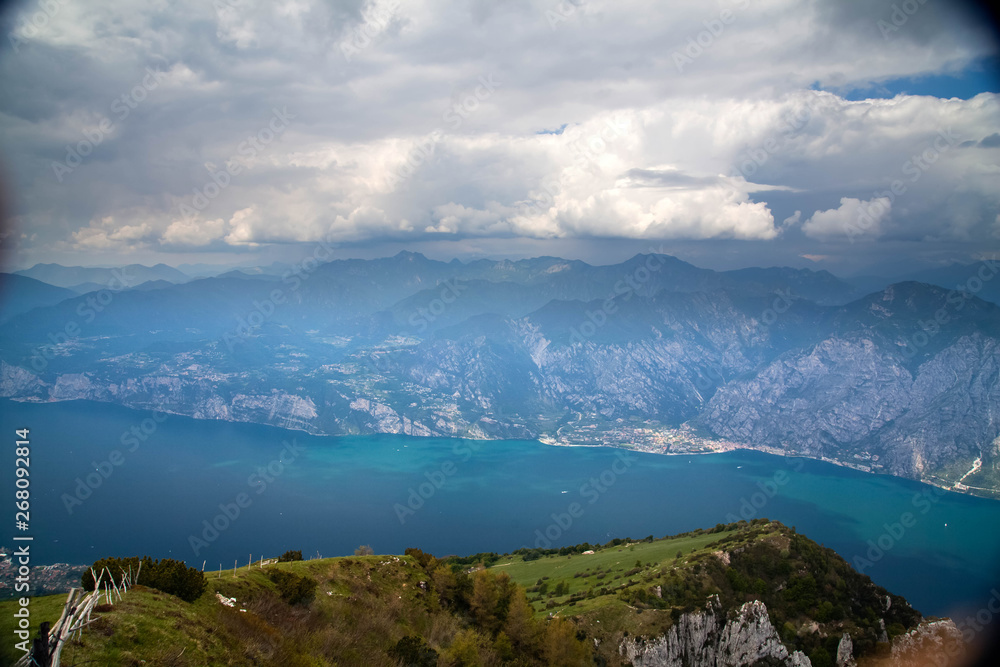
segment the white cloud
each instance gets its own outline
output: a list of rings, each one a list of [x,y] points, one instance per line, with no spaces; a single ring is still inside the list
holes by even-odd
[[[859,236],[878,237],[883,233],[882,222],[889,217],[892,205],[889,197],[881,197],[866,201],[845,197],[840,200],[840,206],[835,209],[815,212],[802,226],[803,232],[809,236],[821,239],[827,239],[833,237],[843,237],[852,241]]]
[[[206,221],[190,220],[177,220],[171,223],[164,232],[161,238],[162,243],[174,245],[189,246],[204,246],[221,238],[226,228],[226,222],[220,219]]]
[[[111,216],[106,216],[96,223],[92,222],[90,226],[82,228],[72,234],[72,238],[76,247],[82,250],[100,250],[115,249],[130,250],[143,246],[153,231],[152,227],[147,221],[140,224],[120,224]]]
[[[255,246],[263,221],[256,206],[251,206],[235,212],[229,222],[230,232],[225,238],[226,243],[233,245]]]

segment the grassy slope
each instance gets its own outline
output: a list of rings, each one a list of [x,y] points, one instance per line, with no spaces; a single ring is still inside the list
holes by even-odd
[[[908,629],[918,617],[901,598],[893,596],[892,613],[878,609],[887,595],[836,555],[779,524],[760,521],[754,525],[732,526],[721,532],[701,531],[660,540],[599,547],[593,555],[549,555],[530,561],[505,555],[487,571],[506,575],[526,588],[537,618],[552,614],[571,619],[580,637],[599,640],[598,654],[610,665],[622,664],[616,649],[625,635],[657,636],[668,630],[680,614],[703,608],[707,597],[717,593],[730,611],[751,598],[764,600],[785,642],[818,659],[846,629],[858,643],[871,636],[876,611],[890,623]],[[308,607],[290,607],[278,597],[275,586],[261,569],[207,575],[206,594],[191,604],[151,589],[137,588],[85,632],[82,643],[71,645],[65,654],[72,661],[93,660],[94,664],[187,666],[204,665],[396,665],[386,651],[406,635],[419,635],[441,652],[450,647],[467,625],[468,618],[440,606],[433,578],[411,557],[369,556],[278,564],[281,570],[310,576],[319,583],[315,598]],[[64,595],[34,600],[33,621],[57,619]],[[14,601],[0,603],[0,631],[9,637]],[[828,599],[836,604],[818,634],[808,629]],[[236,608],[224,607],[214,593],[238,599]],[[723,565],[719,552],[732,554],[732,566]],[[562,595],[552,594],[559,583],[568,587]],[[539,591],[538,581],[546,583],[548,591]],[[654,596],[658,585],[663,597]]]
[[[84,632],[82,642],[71,644],[62,654],[69,664],[86,658],[95,664],[138,665],[144,659],[146,664],[203,666],[264,664],[319,665],[328,663],[300,661],[292,654],[308,647],[301,644],[318,639],[321,635],[292,630],[298,609],[288,607],[277,597],[275,586],[260,568],[243,569],[208,575],[206,592],[192,604],[140,585],[127,593],[124,599]],[[279,569],[313,577],[321,582],[312,606],[323,616],[349,623],[359,610],[365,613],[377,608],[388,615],[390,624],[399,616],[393,612],[409,606],[419,610],[424,606],[414,600],[423,593],[417,586],[423,572],[407,558],[375,557],[329,559],[277,564]],[[388,645],[398,632],[378,633],[380,619],[365,618],[358,625],[366,636],[338,637],[343,645],[356,644],[359,661],[367,658],[366,645]],[[64,595],[33,599],[33,621],[56,620],[61,612]],[[10,637],[14,601],[0,602],[0,632]],[[284,627],[263,621],[273,610],[288,615],[289,626]],[[221,604],[215,593],[238,600],[234,609]],[[379,599],[377,607],[364,598]]]
[[[761,520],[749,527],[713,533],[702,531],[656,541],[600,548],[593,555],[549,556],[527,562],[505,558],[494,566],[528,589],[528,598],[541,613],[572,617],[583,634],[599,640],[598,654],[609,664],[620,664],[617,649],[625,635],[656,636],[665,633],[681,614],[704,608],[707,596],[719,594],[725,609],[733,610],[746,601],[758,599],[767,603],[772,623],[791,650],[801,650],[822,667],[836,652],[836,644],[844,631],[851,632],[856,647],[871,656],[886,647],[876,643],[878,617],[884,617],[892,635],[914,627],[920,616],[902,598],[892,595],[892,611],[886,612],[881,605],[888,593],[851,569],[842,558],[780,524]],[[569,588],[563,595],[552,594],[559,583]],[[731,566],[718,557],[724,551],[731,559]],[[539,580],[548,585],[546,591],[539,590]],[[655,595],[659,585],[662,597]]]
[[[529,590],[541,579],[547,578],[550,590],[559,582],[566,582],[569,591],[564,595],[551,598],[555,605],[539,611],[540,614],[560,613],[568,609],[568,601],[573,594],[584,592],[590,589],[617,586],[628,580],[626,573],[635,568],[638,560],[644,569],[662,567],[664,563],[673,561],[679,551],[689,555],[692,551],[705,551],[708,544],[737,532],[728,531],[716,534],[709,533],[671,537],[651,542],[634,542],[629,544],[595,549],[595,553],[590,555],[550,556],[526,562],[517,557],[502,559],[492,566],[506,572],[514,581]],[[594,606],[585,602],[576,602],[574,613],[581,609]],[[529,592],[529,599],[535,598]]]
[[[14,648],[14,644],[22,641],[13,634],[17,626],[16,619],[12,615],[21,608],[17,598],[0,602],[0,635],[3,639],[0,643],[0,665],[8,665],[21,657],[22,653]],[[60,616],[67,598],[66,593],[32,598],[29,606],[31,626],[31,637],[36,637],[41,623],[47,621],[54,624]]]

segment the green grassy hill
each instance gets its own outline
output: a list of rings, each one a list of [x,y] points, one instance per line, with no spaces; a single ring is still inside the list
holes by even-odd
[[[922,617],[902,597],[893,595],[853,569],[843,558],[779,523],[756,519],[751,525],[740,523],[658,540],[610,544],[589,554],[554,554],[526,562],[517,558],[502,558],[493,565],[493,571],[501,569],[527,589],[529,600],[539,612],[572,618],[582,633],[599,640],[598,657],[614,665],[620,660],[617,650],[624,636],[662,636],[681,615],[702,609],[708,596],[718,595],[725,609],[733,610],[749,600],[765,602],[772,622],[789,651],[802,650],[816,667],[831,666],[844,631],[852,635],[856,656],[883,656],[889,648],[885,641],[916,627]]]
[[[141,585],[129,591],[124,600],[98,613],[99,619],[63,652],[67,664],[199,666],[209,665],[501,665],[622,665],[617,648],[625,636],[660,636],[684,614],[702,609],[709,596],[716,595],[730,611],[750,600],[762,600],[788,649],[805,651],[816,667],[830,665],[842,632],[852,633],[856,655],[875,655],[886,650],[881,622],[892,636],[917,625],[921,616],[906,603],[852,570],[842,558],[779,523],[757,520],[660,539],[626,540],[540,552],[536,550],[439,560],[415,549],[402,556],[363,556],[292,562],[206,574],[206,591],[192,603]],[[65,595],[32,600],[33,623],[57,620]],[[10,637],[14,601],[0,602],[0,630]],[[0,662],[11,661],[9,642],[4,642]],[[231,608],[219,599],[236,599]]]

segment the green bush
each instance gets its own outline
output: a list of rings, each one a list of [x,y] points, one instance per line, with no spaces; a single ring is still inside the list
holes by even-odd
[[[316,581],[309,577],[282,571],[271,567],[268,571],[269,579],[276,584],[279,594],[283,600],[292,605],[301,604],[307,604],[313,599],[317,585]]]
[[[171,559],[154,560],[147,556],[140,558],[136,557],[120,558],[110,557],[97,560],[81,578],[81,586],[88,591],[94,590],[95,582],[92,572],[97,574],[103,583],[113,581],[115,585],[120,586],[127,572],[131,571],[134,583],[144,585],[178,597],[188,602],[198,599],[205,590],[206,582],[203,573],[195,568],[186,566],[184,562]],[[101,571],[108,570],[101,579]]]
[[[288,550],[278,558],[278,562],[285,562],[302,561],[303,559],[301,550],[294,550],[296,551]]]
[[[390,656],[408,667],[436,667],[438,660],[438,653],[426,643],[424,639],[418,636],[406,636],[398,641],[394,647],[389,650]]]

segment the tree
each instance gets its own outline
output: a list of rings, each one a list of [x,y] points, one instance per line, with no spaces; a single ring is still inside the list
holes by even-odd
[[[473,590],[470,602],[470,608],[478,625],[492,634],[499,626],[500,622],[496,614],[499,597],[495,578],[486,570],[480,570],[475,575],[473,581]]]
[[[554,618],[547,623],[543,648],[546,664],[569,667],[592,665],[592,657],[588,646],[576,638],[576,630],[572,623],[562,618]]]
[[[512,597],[504,625],[504,631],[518,650],[525,652],[532,650],[538,643],[542,631],[534,617],[534,611],[527,599],[522,589],[517,591]]]
[[[278,562],[285,562],[302,561],[303,559],[301,550],[294,550],[296,551],[288,550],[278,558]]]
[[[424,552],[417,548],[406,548],[404,554],[413,558],[421,568],[430,573],[434,571],[436,567],[436,559],[432,554]]]
[[[457,600],[458,583],[456,574],[445,565],[438,564],[430,575],[433,586],[442,602],[448,605],[453,605]]]
[[[438,659],[438,653],[426,643],[424,639],[418,636],[406,636],[398,641],[394,647],[389,650],[390,656],[408,667],[436,667]]]
[[[354,555],[357,556],[369,556],[374,554],[374,551],[371,546],[367,545],[361,545],[355,550]]]
[[[479,653],[482,643],[481,637],[473,629],[469,628],[458,632],[453,640],[451,645],[447,650],[447,654],[450,659],[450,664],[460,665],[464,667],[481,664]]]

